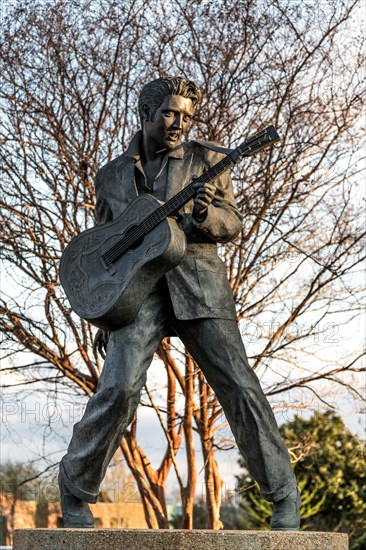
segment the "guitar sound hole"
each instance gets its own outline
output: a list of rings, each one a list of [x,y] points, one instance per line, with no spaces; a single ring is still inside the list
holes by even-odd
[[[129,245],[128,249],[130,250],[134,250],[139,247],[142,243],[144,239],[144,235],[139,238],[140,239],[135,240],[132,244]],[[124,236],[124,240],[128,241],[128,240],[133,238],[133,233],[135,230],[137,226],[132,226],[126,233]]]

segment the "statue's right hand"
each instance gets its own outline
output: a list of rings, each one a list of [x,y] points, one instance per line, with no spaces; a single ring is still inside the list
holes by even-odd
[[[107,347],[110,335],[110,331],[106,331],[102,329],[98,329],[98,330],[94,339],[93,346],[93,351],[96,357],[99,351],[99,353],[103,359],[105,359],[107,350]]]

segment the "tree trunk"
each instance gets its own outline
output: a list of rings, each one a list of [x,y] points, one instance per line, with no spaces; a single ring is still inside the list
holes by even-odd
[[[193,432],[194,389],[194,363],[191,357],[187,353],[186,358],[185,395],[184,430],[186,446],[187,468],[187,485],[182,492],[182,529],[193,529],[193,507],[197,476]]]

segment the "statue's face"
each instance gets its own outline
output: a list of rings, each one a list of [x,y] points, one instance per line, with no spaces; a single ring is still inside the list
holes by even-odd
[[[194,108],[192,100],[181,96],[173,95],[171,96],[166,96],[163,102],[157,110],[153,121],[145,121],[143,128],[144,136],[149,146],[156,152],[166,149],[172,149],[178,146],[182,136],[190,122],[193,116]]]

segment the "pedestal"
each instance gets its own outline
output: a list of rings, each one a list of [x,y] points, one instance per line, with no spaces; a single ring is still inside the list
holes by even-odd
[[[19,529],[14,532],[13,550],[171,550],[348,550],[348,536],[344,534],[323,532],[300,532],[242,531],[180,530],[110,529]]]

